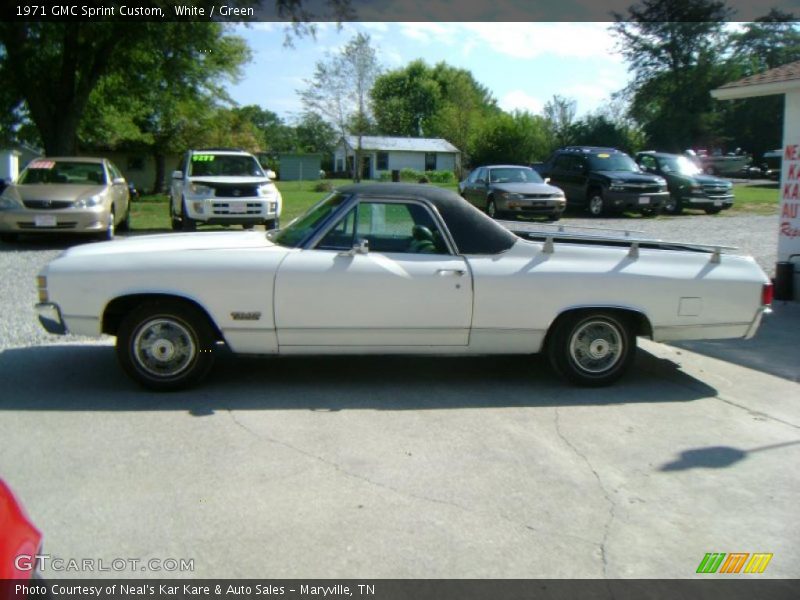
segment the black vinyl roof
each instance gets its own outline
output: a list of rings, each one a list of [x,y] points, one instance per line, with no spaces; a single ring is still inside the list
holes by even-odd
[[[337,189],[340,193],[362,196],[392,198],[409,198],[426,200],[436,208],[442,217],[457,247],[458,252],[464,254],[496,254],[509,249],[519,238],[452,191],[426,184],[386,183],[350,184]]]

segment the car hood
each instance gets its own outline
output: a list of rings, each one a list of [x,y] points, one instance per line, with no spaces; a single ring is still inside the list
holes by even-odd
[[[63,255],[69,257],[79,257],[102,256],[117,254],[163,253],[165,256],[178,251],[198,251],[266,247],[286,248],[277,246],[266,238],[266,233],[258,231],[233,231],[229,232],[208,232],[147,235],[114,240],[109,242],[83,244],[67,250]]]
[[[560,194],[561,192],[560,188],[544,183],[537,183],[529,182],[523,183],[504,183],[492,184],[492,187],[497,190],[513,193],[530,194]]]
[[[244,185],[248,184],[253,185],[260,184],[273,183],[270,179],[265,177],[245,176],[190,176],[189,178],[193,183],[215,185],[225,184],[230,185]]]
[[[689,177],[701,184],[708,185],[727,186],[729,182],[727,180],[717,177],[703,174],[700,174]]]
[[[75,201],[81,198],[103,193],[106,189],[105,185],[52,184],[24,184],[20,185],[9,186],[10,190],[18,195],[21,200],[41,200],[64,201]]]
[[[613,179],[631,183],[658,183],[662,178],[658,176],[628,171],[598,171],[596,172]]]

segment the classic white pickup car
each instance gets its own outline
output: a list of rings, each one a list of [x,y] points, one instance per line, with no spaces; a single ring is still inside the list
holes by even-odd
[[[639,335],[661,340],[752,337],[771,301],[771,282],[752,258],[730,254],[723,248],[628,237],[569,233],[554,225],[533,234],[513,234],[452,192],[425,185],[363,184],[340,188],[283,229],[267,232],[217,232],[155,235],[73,247],[48,264],[38,276],[40,322],[50,333],[117,336],[117,355],[124,370],[143,386],[159,390],[178,389],[197,383],[211,368],[217,346],[225,343],[234,353],[259,354],[527,354],[545,351],[557,372],[580,385],[606,385],[619,378],[630,365]]]

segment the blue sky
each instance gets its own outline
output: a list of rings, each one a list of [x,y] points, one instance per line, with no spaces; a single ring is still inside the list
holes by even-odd
[[[232,98],[239,104],[256,104],[275,112],[289,122],[303,110],[297,92],[313,74],[315,63],[344,45],[360,30],[369,34],[385,69],[395,69],[421,57],[431,65],[441,61],[470,70],[478,82],[489,88],[503,110],[524,109],[538,114],[544,104],[555,94],[576,99],[578,117],[595,110],[607,101],[611,93],[624,87],[629,79],[626,65],[615,48],[615,40],[608,30],[609,23],[448,23],[435,22],[391,23],[345,23],[339,31],[333,23],[319,23],[316,40],[307,37],[294,41],[294,48],[284,47],[283,24],[260,22],[248,26],[236,25],[233,31],[247,40],[253,52],[253,61],[245,67],[241,82],[227,86]]]

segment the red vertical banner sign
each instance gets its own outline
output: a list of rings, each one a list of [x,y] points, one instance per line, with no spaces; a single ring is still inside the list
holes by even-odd
[[[800,144],[787,144],[784,149],[781,171],[781,191],[779,215],[778,261],[794,260],[800,262]]]

